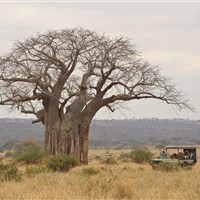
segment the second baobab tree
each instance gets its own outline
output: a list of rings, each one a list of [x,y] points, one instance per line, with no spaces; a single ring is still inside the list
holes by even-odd
[[[90,124],[95,115],[101,108],[106,107],[112,111],[115,110],[115,104],[126,101],[144,99],[156,99],[176,106],[181,109],[186,108],[191,108],[181,94],[170,81],[169,79],[160,75],[160,71],[158,67],[150,64],[141,57],[130,40],[124,37],[118,37],[114,38],[81,28],[50,31],[31,37],[25,40],[15,42],[10,53],[0,57],[0,104],[10,106],[11,109],[18,109],[23,113],[32,114],[36,116],[35,122],[41,122],[44,126],[45,151],[54,154],[58,154],[62,153],[69,154],[74,156],[84,163],[88,163],[88,143]]]

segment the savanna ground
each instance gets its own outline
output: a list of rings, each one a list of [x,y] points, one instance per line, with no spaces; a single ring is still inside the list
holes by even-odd
[[[184,199],[188,200],[195,199],[200,199],[200,162],[195,165],[191,170],[182,170],[172,172],[154,171],[149,164],[136,164],[132,162],[125,162],[121,160],[117,160],[117,157],[123,152],[129,152],[129,149],[124,150],[120,150],[90,149],[90,161],[88,166],[84,165],[76,167],[65,173],[51,172],[41,173],[32,177],[24,176],[22,180],[18,182],[13,181],[9,182],[0,182],[0,199],[61,199],[143,199]],[[102,163],[101,159],[105,159],[106,156],[115,158],[118,162],[115,164],[108,164]],[[156,154],[159,150],[153,150]],[[24,165],[18,167],[23,169]]]

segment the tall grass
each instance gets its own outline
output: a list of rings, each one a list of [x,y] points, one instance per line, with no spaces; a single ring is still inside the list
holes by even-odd
[[[119,161],[117,165],[108,165],[97,160],[94,160],[89,163],[89,166],[79,166],[72,169],[68,173],[48,172],[39,174],[32,177],[24,176],[22,181],[18,182],[6,182],[0,183],[0,199],[77,199],[138,199],[142,200],[149,199],[186,199],[188,200],[199,199],[200,193],[200,164],[198,163],[193,169],[188,171],[184,170],[174,171],[168,173],[161,171],[155,171],[147,164],[138,164],[131,162],[124,163]]]

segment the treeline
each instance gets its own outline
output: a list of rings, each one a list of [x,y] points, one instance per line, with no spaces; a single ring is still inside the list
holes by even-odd
[[[93,120],[90,130],[90,147],[94,148],[97,147],[113,148],[128,147],[132,145],[156,145],[179,144],[200,144],[200,120],[193,120],[175,119],[171,120],[167,119],[131,119],[129,120]],[[28,139],[33,139],[43,141],[43,134],[44,130],[41,124],[32,124],[32,119],[0,119],[0,147],[6,148],[10,148],[17,141]]]
[[[121,146],[140,145],[157,145],[180,144],[200,144],[200,121],[198,120],[171,119],[156,119],[141,119],[119,120],[94,120],[91,129],[91,135],[90,140],[91,146],[99,146],[103,145],[106,147],[113,146],[117,147]]]

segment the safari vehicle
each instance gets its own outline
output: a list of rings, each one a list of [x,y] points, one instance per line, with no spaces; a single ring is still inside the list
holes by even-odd
[[[182,166],[186,166],[191,165],[189,166],[195,165],[195,164],[197,161],[197,147],[196,147],[192,145],[179,145],[177,146],[166,146],[166,151],[161,152],[159,156],[156,158],[151,160],[150,163],[153,168],[157,166],[162,163],[166,163],[177,164]]]

